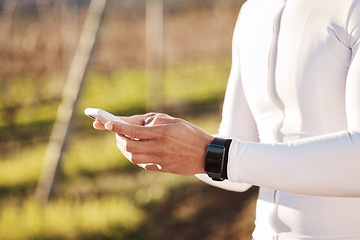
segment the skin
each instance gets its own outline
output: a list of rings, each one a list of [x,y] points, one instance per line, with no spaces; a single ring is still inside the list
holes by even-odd
[[[191,175],[204,173],[204,164],[207,145],[211,143],[214,137],[210,135],[200,128],[184,120],[164,114],[154,113],[132,116],[130,117],[120,117],[130,125],[115,122],[108,122],[104,125],[97,121],[93,123],[94,128],[98,130],[107,130],[116,133],[116,138],[117,146],[125,157],[131,162],[148,170],[166,172],[184,175]]]

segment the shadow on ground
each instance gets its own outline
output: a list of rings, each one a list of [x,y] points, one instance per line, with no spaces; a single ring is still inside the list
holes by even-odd
[[[200,182],[188,185],[171,193],[168,199],[160,204],[151,206],[146,210],[149,214],[147,223],[139,229],[142,229],[128,239],[146,240],[157,240],[161,239],[182,240],[204,240],[221,239],[234,240],[251,239],[251,234],[254,228],[255,212],[255,203],[258,191],[255,186],[246,192],[242,193],[231,192],[212,187]]]

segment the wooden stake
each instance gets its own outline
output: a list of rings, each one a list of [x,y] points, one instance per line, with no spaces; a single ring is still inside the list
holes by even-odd
[[[147,111],[154,111],[161,112],[163,109],[163,64],[164,60],[163,53],[164,38],[163,29],[163,0],[147,0],[146,3],[146,58],[147,80],[148,90],[147,107]]]
[[[61,102],[58,108],[57,115],[51,134],[47,150],[45,156],[42,170],[35,194],[35,197],[38,202],[42,204],[46,204],[53,190],[56,175],[58,174],[63,152],[65,148],[68,139],[78,97],[86,75],[89,64],[101,24],[107,0],[92,0],[89,6],[87,15],[77,48],[70,67]]]

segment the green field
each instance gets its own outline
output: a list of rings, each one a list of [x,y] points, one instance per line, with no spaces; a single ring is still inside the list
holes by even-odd
[[[42,89],[35,89],[30,78],[14,79],[8,94],[16,93],[18,103],[23,105],[10,123],[2,111],[0,126],[1,151],[0,156],[0,239],[188,239],[215,239],[214,236],[230,239],[249,238],[252,228],[254,191],[244,194],[229,193],[209,187],[194,178],[169,174],[149,172],[132,165],[121,155],[116,146],[113,134],[94,130],[90,119],[83,115],[83,109],[87,107],[100,107],[120,115],[140,114],[146,112],[147,93],[145,71],[140,68],[131,68],[116,71],[108,75],[92,72],[88,76],[77,109],[77,115],[73,129],[62,163],[62,175],[56,183],[54,195],[47,205],[43,207],[36,203],[33,196],[40,172],[47,143],[55,116],[58,102],[54,101],[39,102],[33,93],[40,91],[45,100],[51,97],[51,86],[45,80]],[[196,62],[166,67],[164,74],[164,110],[188,120],[202,127],[210,133],[216,133],[220,119],[220,110],[229,71],[230,64],[227,60],[212,62]],[[229,204],[242,200],[235,209],[222,209],[218,207],[217,198]],[[218,212],[212,210],[212,218],[205,216],[214,205]],[[218,221],[217,217],[223,215],[223,220]],[[217,221],[219,226],[212,226]]]

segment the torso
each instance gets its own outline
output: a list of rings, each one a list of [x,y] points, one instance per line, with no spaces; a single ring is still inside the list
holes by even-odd
[[[283,142],[339,131],[347,129],[345,102],[346,80],[352,54],[349,47],[350,39],[346,32],[347,15],[355,0],[249,0],[244,5],[238,22],[241,33],[239,52],[240,52],[241,76],[245,95],[259,132],[260,142],[266,143]],[[294,194],[261,188],[258,201],[256,227],[254,234],[255,240],[276,239],[360,239],[360,198],[350,198],[314,197]]]

